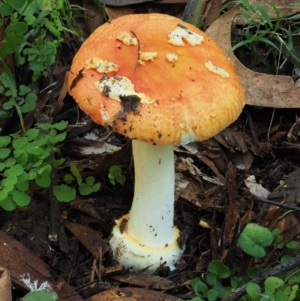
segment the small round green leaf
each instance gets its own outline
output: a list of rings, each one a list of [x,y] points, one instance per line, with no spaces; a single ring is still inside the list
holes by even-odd
[[[223,279],[231,277],[230,276],[230,271],[229,267],[225,265],[219,260],[214,260],[210,262],[208,266],[208,271],[215,274],[219,277]]]
[[[10,176],[10,175],[15,176],[21,176],[19,175],[23,174],[24,170],[23,166],[19,165],[21,164],[18,164],[14,165],[8,169],[7,170],[5,174],[5,175]]]
[[[82,183],[82,179],[79,171],[77,167],[78,166],[72,165],[70,168],[71,173],[73,174],[76,179],[78,184],[81,184]]]
[[[82,183],[78,186],[80,194],[84,196],[91,194],[93,191],[91,187],[85,183]]]
[[[299,243],[296,241],[291,241],[287,243],[286,246],[289,250],[290,250],[295,254],[299,253]]]
[[[295,272],[288,278],[288,282],[291,284],[300,284],[300,271],[296,272]]]
[[[27,191],[29,187],[28,174],[24,171],[19,177],[18,175],[18,180],[15,186],[15,187],[21,191]]]
[[[210,289],[207,293],[207,297],[209,301],[213,301],[217,300],[218,296],[218,291],[214,290],[215,289]]]
[[[58,201],[63,202],[69,202],[75,199],[76,195],[76,190],[73,188],[64,184],[61,185],[53,187],[53,191]]]
[[[10,143],[11,139],[9,136],[0,136],[0,148],[6,147],[9,143]]]
[[[67,184],[71,184],[75,179],[71,174],[65,174],[64,176],[64,180]]]
[[[68,121],[61,121],[61,122],[54,124],[53,123],[53,128],[57,129],[57,130],[61,131],[66,129],[68,125]]]
[[[24,96],[25,95],[31,91],[30,87],[24,85],[20,85],[19,88],[19,94],[20,96]]]
[[[7,3],[1,3],[0,6],[0,14],[3,16],[8,16],[12,14],[13,10],[11,6]]]
[[[0,202],[0,208],[1,206],[4,210],[9,211],[13,211],[17,206],[17,204],[13,201],[12,196],[9,195],[5,200],[6,201]]]
[[[93,192],[95,192],[99,191],[99,190],[101,186],[101,184],[100,183],[96,183],[91,187]]]
[[[17,162],[15,158],[11,157],[9,157],[5,162],[6,169],[7,168],[9,168],[12,167],[15,163],[16,165],[16,161]]]
[[[31,25],[35,22],[36,18],[32,15],[27,15],[25,18],[26,23],[29,25]]]
[[[26,134],[29,141],[31,141],[35,139],[35,137],[36,139],[39,133],[39,130],[37,129],[32,128],[28,130]]]
[[[4,159],[8,157],[10,153],[10,149],[6,148],[2,148],[4,149],[0,149],[0,159]]]
[[[31,169],[30,171],[29,169],[28,176],[28,180],[34,180],[36,178],[37,174],[37,172],[35,170]]]
[[[217,278],[216,274],[212,273],[208,273],[206,276],[206,282],[210,285],[212,286],[216,284],[217,280]]]
[[[271,276],[266,279],[264,283],[265,285],[265,290],[271,293],[273,293],[279,288],[283,285],[284,281],[281,279],[280,278]]]
[[[51,164],[54,168],[56,168],[62,165],[65,161],[65,159],[63,158],[59,158],[61,159],[53,160]]]
[[[66,137],[66,132],[65,132],[58,134],[53,137],[49,139],[52,144],[55,145],[60,142],[64,141]]]
[[[250,297],[251,301],[260,301],[261,295],[261,289],[259,285],[255,283],[250,283],[246,285],[246,291]]]
[[[24,22],[16,22],[11,24],[6,27],[6,33],[13,33],[24,34],[26,33],[28,29],[28,25]]]
[[[4,186],[10,187],[15,185],[17,182],[17,176],[13,175],[10,175],[8,176],[1,181],[1,185]]]
[[[198,278],[194,278],[192,282],[192,286],[193,290],[197,296],[205,298],[207,294],[208,290],[208,289],[207,285]]]
[[[31,154],[37,157],[42,156],[44,152],[44,148],[39,146],[35,146],[33,143],[29,143],[26,147],[26,149],[25,150],[29,153],[27,154]]]
[[[109,175],[107,175],[111,178],[115,178],[120,175],[122,174],[122,170],[119,166],[113,165],[115,166],[111,166],[109,170]]]
[[[15,160],[20,164],[23,166],[25,166],[26,165],[28,161],[28,157],[29,157],[27,152],[23,149],[18,149],[14,150],[13,154],[16,159]]]
[[[30,197],[23,191],[17,190],[19,189],[15,189],[12,194],[13,200],[17,205],[23,207],[28,205],[30,201]]]
[[[0,189],[0,202],[1,202],[6,200],[8,196],[8,192],[4,189]]]
[[[36,103],[37,97],[34,93],[31,93],[27,94],[24,101],[26,102],[20,106],[23,113],[26,113],[32,111],[36,107]]]
[[[0,172],[1,172],[6,168],[6,164],[5,164],[1,162],[0,163]]]
[[[268,229],[257,224],[253,223],[248,223],[240,235],[238,239],[238,246],[245,252],[250,255],[254,257],[263,258],[266,254],[265,250],[264,248],[272,244],[274,237],[271,231]]]
[[[20,137],[22,138],[18,138],[14,140],[12,144],[14,149],[21,149],[25,147],[26,144],[27,146],[28,140],[26,137]]]
[[[86,179],[86,184],[90,186],[94,186],[93,185],[95,181],[95,178],[92,176],[88,176]]]

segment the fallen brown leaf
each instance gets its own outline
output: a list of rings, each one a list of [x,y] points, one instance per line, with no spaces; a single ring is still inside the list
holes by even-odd
[[[99,252],[101,252],[103,256],[109,249],[109,246],[106,240],[103,240],[101,235],[97,232],[89,228],[79,224],[66,221],[63,221],[63,226],[70,230],[80,241],[93,255],[98,261],[100,259]]]
[[[255,72],[245,67],[230,50],[231,50],[231,28],[235,17],[241,14],[239,6],[236,6],[226,13],[218,18],[208,29],[206,33],[213,38],[217,42],[224,52],[228,54],[230,59],[233,63],[245,89],[246,97],[246,103],[250,105],[271,107],[278,108],[298,108],[300,105],[299,101],[300,89],[300,80],[293,82],[292,78],[288,76],[276,75],[271,75]]]
[[[109,276],[113,279],[120,282],[128,284],[133,286],[146,287],[153,289],[162,290],[168,290],[174,288],[175,286],[174,282],[166,278],[164,278],[157,276],[151,276],[143,274],[138,274],[123,272],[123,273],[115,275]]]
[[[277,17],[277,12],[279,16],[283,17],[295,14],[300,11],[299,6],[300,5],[290,5],[295,2],[297,1],[285,0],[272,0],[272,2],[267,1],[263,0],[248,0],[250,4],[257,3],[258,3],[263,6],[263,7],[266,11],[271,19],[276,19]],[[239,24],[244,24],[245,18],[241,15],[239,15],[235,21]],[[276,7],[276,11],[275,12],[274,7]]]

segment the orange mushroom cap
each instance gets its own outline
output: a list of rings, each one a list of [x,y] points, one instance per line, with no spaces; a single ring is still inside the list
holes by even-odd
[[[75,56],[71,68],[68,79],[69,94],[73,96],[82,110],[92,118],[96,123],[106,126],[111,126],[113,130],[130,138],[152,143],[178,145],[208,139],[233,122],[239,115],[244,105],[245,99],[243,89],[232,64],[217,44],[203,32],[194,26],[171,16],[159,14],[139,14],[123,16],[103,25],[96,29],[83,44]],[[111,95],[112,86],[108,86],[110,80],[112,85],[118,85],[120,81],[130,85],[133,92],[123,92],[122,88],[117,86],[115,94],[119,94],[119,99],[113,99]],[[196,36],[196,43],[188,40]]]

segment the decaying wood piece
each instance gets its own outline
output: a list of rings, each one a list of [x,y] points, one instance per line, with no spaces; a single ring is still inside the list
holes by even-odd
[[[225,263],[229,263],[230,266],[233,261],[235,254],[235,247],[238,234],[240,215],[239,211],[237,207],[237,188],[236,181],[237,175],[236,170],[233,164],[229,163],[228,168],[228,174],[227,178],[228,188],[228,203],[224,221],[223,225],[222,242],[222,258]]]
[[[12,300],[11,285],[10,275],[7,269],[0,267],[0,300],[10,301]]]

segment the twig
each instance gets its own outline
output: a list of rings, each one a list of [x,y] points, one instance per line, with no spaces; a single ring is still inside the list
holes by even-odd
[[[202,17],[206,4],[207,0],[189,0],[186,6],[181,19],[196,26],[199,22],[200,17]]]
[[[291,210],[299,211],[300,209],[300,208],[292,205],[289,205],[280,203],[266,199],[253,195],[253,199],[256,201],[262,202],[268,204],[280,207],[284,209]]]
[[[235,301],[242,297],[246,292],[246,288],[247,284],[252,283],[260,284],[269,277],[273,276],[277,276],[288,272],[297,267],[299,267],[300,261],[300,256],[299,256],[279,265],[264,273],[260,276],[253,279],[248,283],[242,286],[235,291],[230,295],[222,300],[223,301]]]

